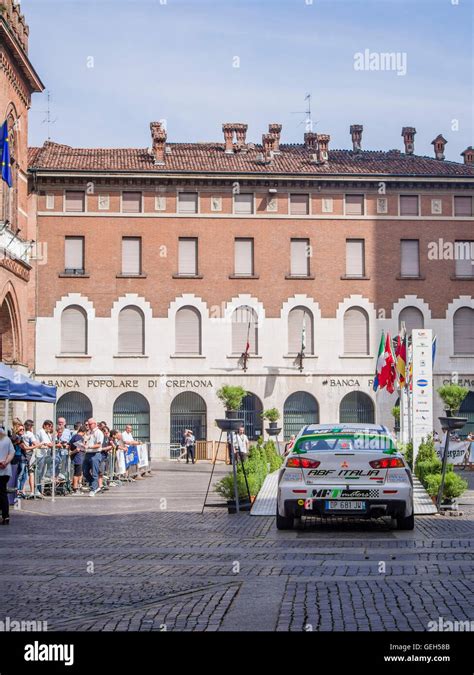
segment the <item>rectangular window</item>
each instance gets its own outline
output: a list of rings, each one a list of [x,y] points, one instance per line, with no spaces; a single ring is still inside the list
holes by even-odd
[[[400,195],[400,216],[419,216],[419,200],[417,195]]]
[[[178,195],[178,213],[187,214],[198,214],[198,193],[194,192],[179,192]]]
[[[65,212],[85,212],[85,191],[78,191],[66,190],[65,195]]]
[[[75,274],[80,275],[84,274],[84,237],[65,237],[65,274]]]
[[[141,237],[122,237],[122,274],[124,275],[137,276],[141,274]]]
[[[346,242],[346,276],[351,277],[365,277],[365,243],[363,239],[348,239]]]
[[[254,195],[250,193],[244,194],[238,194],[234,195],[234,214],[253,214],[254,210],[253,206],[254,202]]]
[[[357,215],[364,215],[364,195],[356,194],[349,194],[345,196],[345,214],[354,216]]]
[[[46,209],[51,210],[55,208],[54,194],[46,194]]]
[[[474,278],[474,241],[455,241],[455,262],[456,260],[455,269],[456,277],[461,278]]]
[[[307,277],[310,273],[310,246],[309,239],[291,239],[291,268],[290,272],[291,276],[296,276]]]
[[[419,244],[419,240],[412,239],[414,240],[401,240],[401,277],[420,277]]]
[[[290,194],[290,215],[309,215],[309,194]]]
[[[178,274],[185,276],[196,276],[198,273],[198,238],[180,238],[179,241],[178,264]]]
[[[253,262],[254,254],[254,240],[251,238],[240,238],[235,239],[234,256],[234,274],[240,276],[252,276],[254,272],[254,266]]]
[[[454,215],[461,217],[468,217],[472,216],[472,197],[468,196],[454,196]]]
[[[142,209],[142,192],[122,192],[122,213],[140,213]]]
[[[101,210],[109,210],[110,208],[110,196],[107,194],[99,194],[98,197],[98,209]]]

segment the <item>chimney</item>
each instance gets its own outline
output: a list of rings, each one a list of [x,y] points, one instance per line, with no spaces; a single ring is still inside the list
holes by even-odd
[[[319,164],[323,164],[327,163],[329,158],[328,151],[328,146],[330,139],[330,135],[324,134],[317,134],[317,155]]]
[[[152,138],[152,153],[155,160],[155,164],[165,164],[165,149],[167,136],[166,131],[163,127],[161,122],[151,122],[150,126]]]
[[[234,126],[232,123],[224,123],[222,126],[223,134],[224,132],[225,152],[227,154],[233,154],[233,148]]]
[[[275,137],[275,142],[273,152],[278,154],[280,151],[279,147],[282,128],[282,125],[277,123],[269,123],[269,134]]]
[[[266,162],[271,161],[272,156],[274,149],[276,141],[275,136],[270,133],[262,135],[262,142],[264,159]]]
[[[304,135],[304,142],[306,149],[310,150],[311,151],[316,151],[317,145],[317,134],[313,132],[306,132]]]
[[[236,140],[237,146],[241,149],[246,146],[246,136],[248,125],[241,123],[234,123],[234,129],[236,136]]]
[[[469,165],[473,165],[474,163],[474,147],[470,146],[460,154],[463,156],[464,160],[464,164]]]
[[[401,135],[404,139],[405,149],[406,154],[410,155],[414,153],[414,136],[416,133],[416,129],[413,127],[403,127]]]
[[[434,145],[435,155],[437,160],[445,160],[444,150],[447,140],[440,134],[432,141],[432,145]]]
[[[359,152],[361,149],[362,134],[363,130],[363,125],[354,124],[350,126],[350,130],[353,146],[353,152]]]

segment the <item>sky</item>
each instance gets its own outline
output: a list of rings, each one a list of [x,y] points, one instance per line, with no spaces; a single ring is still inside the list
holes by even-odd
[[[473,16],[474,0],[24,0],[20,3],[30,27],[29,56],[50,95],[51,125],[46,123],[47,94],[34,94],[30,118],[30,145],[41,145],[47,138],[76,147],[147,147],[151,144],[149,122],[165,119],[169,142],[223,141],[222,122],[244,122],[249,125],[247,140],[259,143],[270,122],[283,123],[282,143],[302,143],[307,110],[306,94],[311,93],[313,131],[331,134],[330,148],[351,148],[349,125],[364,124],[363,149],[403,149],[401,126],[416,126],[415,154],[433,155],[432,140],[441,132],[448,141],[445,158],[462,162],[459,153],[474,142]],[[381,69],[381,53],[394,54],[387,69]]]

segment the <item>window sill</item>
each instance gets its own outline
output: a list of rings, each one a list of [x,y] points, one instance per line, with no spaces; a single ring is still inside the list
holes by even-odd
[[[170,357],[172,359],[206,359],[206,356],[201,354],[171,354]]]
[[[450,280],[457,281],[473,281],[474,279],[474,274],[470,276],[455,276],[455,275],[450,277]]]
[[[142,278],[147,278],[147,274],[142,273],[140,274],[118,274],[117,273],[116,278],[139,278],[144,279]]]
[[[424,280],[427,278],[425,277],[420,275],[418,276],[407,276],[397,275],[396,278],[398,280]]]
[[[474,358],[474,354],[457,354],[453,355],[450,355],[449,358],[452,359],[468,358],[470,359]]]
[[[58,273],[58,277],[61,278],[77,278],[79,279],[84,278],[90,278],[90,275],[86,273],[80,274]]]
[[[146,355],[142,354],[117,354],[112,356],[115,359],[145,359],[150,358]]]
[[[370,280],[370,278],[369,276],[361,275],[356,276],[354,275],[343,275],[339,277],[342,280]]]
[[[202,279],[203,275],[198,274],[192,275],[194,274],[173,274],[172,277],[174,279]]]
[[[242,274],[230,274],[228,278],[231,279],[260,279],[259,275],[253,274],[246,274],[248,275]]]
[[[289,275],[285,275],[285,279],[288,280],[315,280],[315,276],[313,275],[295,275],[287,274]]]
[[[82,354],[78,354],[70,353],[72,354],[61,353],[63,354],[58,354],[54,357],[56,358],[63,359],[68,359],[72,358],[77,359],[92,359],[91,355]]]
[[[371,355],[357,354],[343,354],[338,357],[341,359],[371,359],[375,358]]]

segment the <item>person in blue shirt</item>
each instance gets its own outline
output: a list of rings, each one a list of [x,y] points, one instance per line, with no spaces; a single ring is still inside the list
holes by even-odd
[[[80,488],[83,472],[83,464],[85,453],[85,447],[82,445],[87,428],[79,422],[74,425],[75,430],[73,435],[70,437],[69,446],[69,450],[73,471],[73,483],[72,487],[74,496],[80,494]]]

